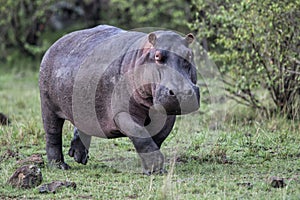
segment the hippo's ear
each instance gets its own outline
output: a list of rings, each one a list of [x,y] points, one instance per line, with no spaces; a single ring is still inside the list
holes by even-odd
[[[193,34],[191,33],[190,33],[186,35],[185,39],[189,45],[190,44],[194,41],[195,38]]]
[[[157,38],[155,33],[149,33],[148,37],[148,41],[154,46],[156,42],[156,38]]]

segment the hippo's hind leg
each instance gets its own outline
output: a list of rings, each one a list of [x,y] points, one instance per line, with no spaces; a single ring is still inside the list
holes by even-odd
[[[51,110],[46,107],[48,106],[42,106],[42,112],[44,128],[46,133],[46,151],[49,164],[52,165],[56,166],[62,169],[66,170],[70,168],[64,161],[64,159],[62,151],[62,130],[65,119],[60,118]]]
[[[81,132],[75,127],[74,130],[74,136],[71,142],[71,146],[69,152],[69,156],[74,157],[74,160],[79,163],[81,163],[85,165],[87,162],[89,157],[88,154],[88,150],[90,145],[91,137]]]

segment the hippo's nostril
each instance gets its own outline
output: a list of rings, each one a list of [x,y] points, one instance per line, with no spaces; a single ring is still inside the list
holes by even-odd
[[[169,90],[169,94],[170,96],[174,96],[176,94],[171,90]]]

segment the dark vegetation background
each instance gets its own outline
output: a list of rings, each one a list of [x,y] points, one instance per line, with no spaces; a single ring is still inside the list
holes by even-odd
[[[291,119],[299,119],[300,74],[299,70],[300,62],[299,54],[300,42],[300,0],[268,1],[245,0],[240,1],[234,0],[227,1],[217,0],[176,0],[172,1],[164,0],[147,1],[143,0],[71,0],[67,1],[55,0],[18,0],[16,1],[0,1],[0,61],[3,65],[16,67],[15,63],[22,59],[32,63],[31,69],[36,70],[43,54],[52,43],[60,37],[71,31],[95,26],[99,24],[108,24],[127,29],[143,27],[161,27],[178,31],[183,33],[194,32],[204,48],[220,70],[229,97],[242,104],[249,106],[265,117],[271,117],[277,115]],[[19,64],[18,68],[26,68]]]

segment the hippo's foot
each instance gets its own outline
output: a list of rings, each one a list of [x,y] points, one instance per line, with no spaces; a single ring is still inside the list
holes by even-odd
[[[164,174],[168,171],[163,168],[164,162],[164,157],[162,153],[158,150],[157,151],[146,153],[139,153],[139,155],[141,158],[143,166],[143,174],[147,175],[158,174]]]
[[[66,170],[70,169],[71,167],[66,163],[65,162],[52,160],[52,161],[49,162],[48,166],[51,168],[56,168]]]
[[[56,168],[66,170],[70,169],[70,166],[64,162],[64,157],[62,151],[61,145],[53,144],[47,141],[46,145],[46,149],[48,162],[48,166],[51,168]],[[55,138],[51,138],[51,135],[48,135],[48,138],[53,139],[50,141],[55,141]]]
[[[71,142],[71,146],[69,150],[69,156],[74,157],[74,160],[79,163],[86,165],[89,157],[88,155],[88,151],[87,149],[82,142],[76,129],[74,133],[74,136]]]

